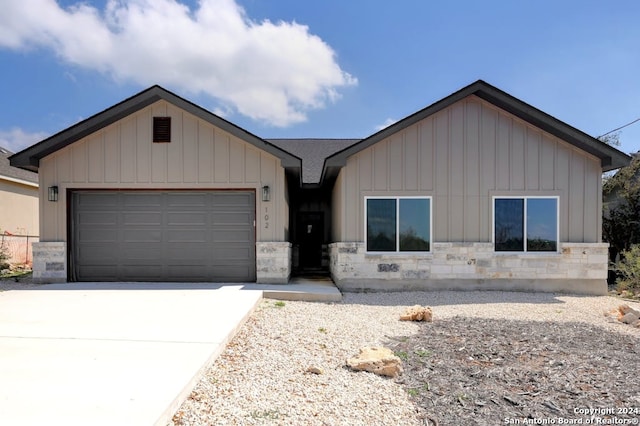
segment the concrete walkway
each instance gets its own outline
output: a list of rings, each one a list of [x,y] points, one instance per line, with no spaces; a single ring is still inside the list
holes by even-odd
[[[264,298],[282,300],[304,301],[317,302],[338,302],[342,300],[342,295],[331,279],[326,276],[308,276],[306,277],[295,277],[287,284],[249,284],[245,285],[244,289],[254,289],[263,291]]]
[[[165,426],[206,369],[216,358],[263,297],[285,300],[332,302],[341,300],[341,294],[330,280],[304,278],[287,285],[242,284],[230,285],[176,283],[82,283],[43,285],[30,289],[0,292],[0,425],[149,425]]]

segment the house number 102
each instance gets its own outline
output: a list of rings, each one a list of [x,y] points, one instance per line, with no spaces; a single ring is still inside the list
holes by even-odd
[[[264,228],[267,229],[269,228],[269,220],[268,207],[265,207],[264,210],[265,211],[264,218]]]

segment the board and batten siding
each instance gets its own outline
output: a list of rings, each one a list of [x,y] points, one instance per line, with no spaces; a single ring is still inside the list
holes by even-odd
[[[40,217],[41,241],[67,241],[67,189],[193,189],[197,190],[230,189],[250,189],[256,191],[256,241],[285,241],[289,221],[285,193],[285,174],[278,158],[165,101],[159,101],[41,159],[39,172],[40,192],[43,201]],[[171,143],[152,143],[152,124],[154,116],[171,116]],[[59,202],[47,202],[47,188],[53,185],[59,186]],[[262,203],[260,189],[264,184],[271,187],[271,201]]]
[[[601,169],[599,159],[535,127],[475,96],[470,96],[349,157],[336,182],[333,197],[334,218],[333,241],[364,241],[364,197],[380,195],[421,195],[433,197],[433,242],[492,242],[492,197],[502,195],[539,195],[560,196],[560,241],[594,243],[601,241]]]

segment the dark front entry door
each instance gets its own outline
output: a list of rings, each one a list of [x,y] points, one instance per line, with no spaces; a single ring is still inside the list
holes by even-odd
[[[297,237],[299,249],[299,264],[301,269],[311,269],[320,268],[322,264],[322,248],[324,233],[324,212],[300,212],[298,219]]]

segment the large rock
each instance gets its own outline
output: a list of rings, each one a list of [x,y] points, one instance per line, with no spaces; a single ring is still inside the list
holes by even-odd
[[[352,369],[358,371],[366,371],[374,373],[381,376],[394,377],[402,373],[402,361],[390,349],[383,347],[365,347],[360,349],[360,353],[356,356],[347,360],[347,365]]]
[[[619,319],[623,316],[629,313],[632,313],[636,315],[640,316],[640,311],[638,311],[632,308],[627,304],[622,304],[617,308]]]
[[[640,315],[637,314],[633,312],[628,312],[620,318],[619,317],[619,321],[624,323],[627,324],[633,324],[640,319]]]
[[[423,307],[419,305],[415,305],[406,309],[404,313],[400,315],[400,321],[421,321],[432,322],[432,309],[429,307]]]
[[[636,310],[632,308],[628,305],[625,304],[618,307],[618,321],[622,322],[626,324],[633,324],[640,319],[640,311]]]

